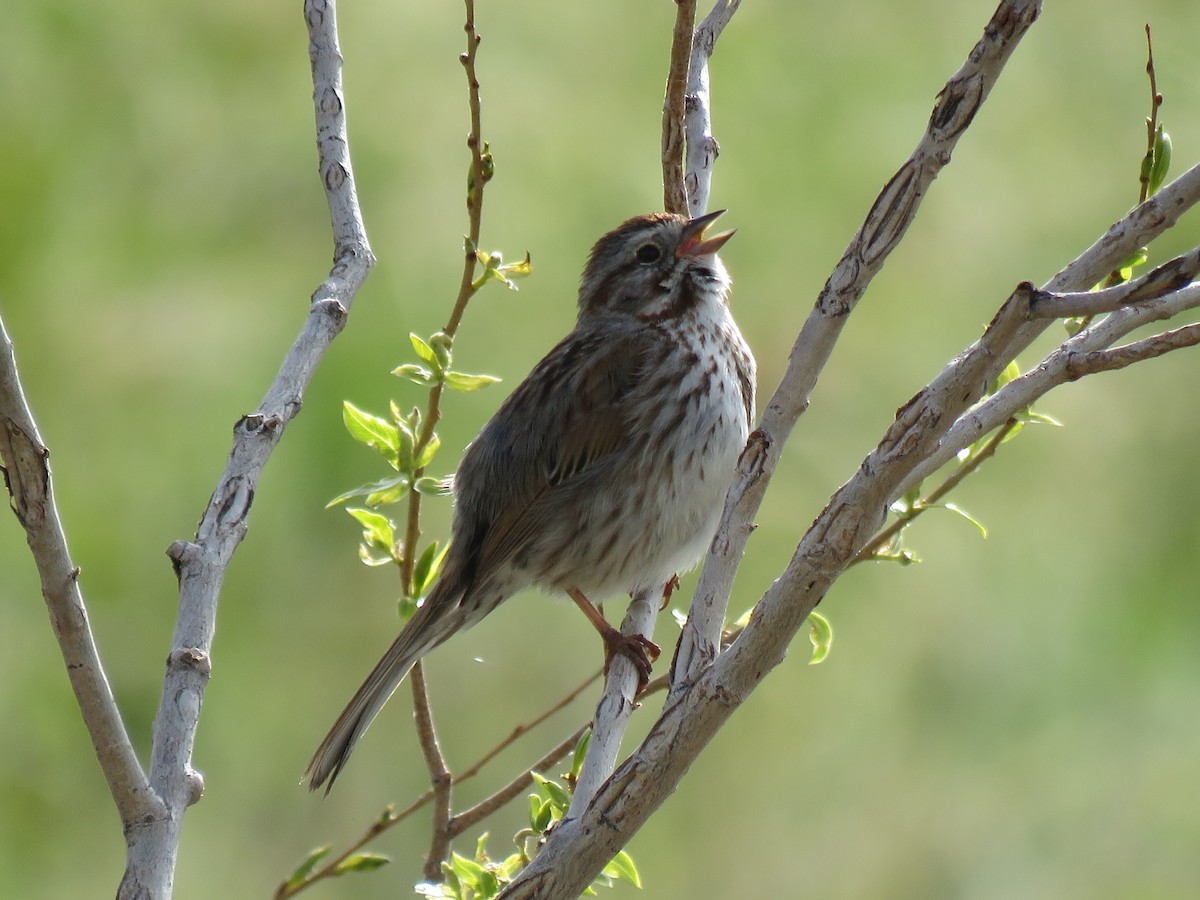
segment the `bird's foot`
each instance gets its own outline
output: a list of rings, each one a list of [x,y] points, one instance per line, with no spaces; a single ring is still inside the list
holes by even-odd
[[[618,654],[623,655],[633,663],[638,675],[638,694],[646,687],[650,679],[653,662],[659,657],[661,650],[654,642],[642,635],[627,635],[610,626],[607,630],[600,632],[605,644],[605,657],[604,672],[607,676],[613,657]]]

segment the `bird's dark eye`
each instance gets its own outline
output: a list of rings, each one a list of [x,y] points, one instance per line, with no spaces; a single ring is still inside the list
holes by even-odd
[[[634,254],[639,263],[648,264],[657,261],[662,255],[659,247],[652,243],[647,243],[639,247]]]

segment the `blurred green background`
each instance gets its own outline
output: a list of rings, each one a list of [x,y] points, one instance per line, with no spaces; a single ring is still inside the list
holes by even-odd
[[[1041,406],[1068,426],[1028,431],[955,498],[991,528],[987,541],[954,516],[928,516],[913,535],[921,566],[860,566],[841,581],[821,607],[838,631],[831,659],[809,669],[804,638],[694,767],[680,790],[630,845],[652,897],[1184,898],[1200,893],[1200,632],[1197,628],[1199,357],[1185,353],[1066,388]],[[306,37],[299,3],[111,4],[17,0],[1,32],[0,301],[53,462],[60,505],[107,668],[140,753],[146,754],[177,598],[165,546],[191,533],[227,456],[233,422],[256,405],[330,263],[329,227],[315,168]],[[208,781],[204,800],[187,814],[176,897],[265,897],[312,845],[349,842],[389,800],[404,804],[425,788],[403,690],[375,726],[332,796],[323,802],[296,786],[312,748],[396,629],[390,574],[357,563],[355,523],[324,501],[380,472],[341,429],[341,399],[375,410],[419,394],[387,373],[410,354],[405,335],[439,328],[458,281],[466,165],[460,4],[363,2],[340,9],[352,146],[364,213],[379,263],[261,482],[247,537],[228,574],[195,761]],[[747,608],[781,569],[803,530],[910,395],[976,334],[1017,281],[1042,282],[1089,244],[1135,200],[1147,102],[1143,23],[1153,22],[1164,115],[1181,168],[1200,157],[1200,7],[1191,0],[1134,0],[1105,8],[1079,0],[1050,4],[930,194],[918,221],[854,317],[783,460],[737,583],[734,612]],[[763,0],[745,3],[713,59],[715,130],[723,148],[712,199],[739,233],[723,255],[736,280],[734,306],[760,362],[760,394],[769,396],[798,326],[875,194],[919,138],[935,94],[978,37],[992,0],[818,4]],[[571,325],[577,273],[593,240],[627,216],[659,207],[658,126],[673,3],[509,3],[480,3],[485,128],[499,171],[489,191],[483,244],[515,258],[531,250],[536,271],[516,295],[493,287],[471,307],[456,351],[463,368],[518,380]],[[17,520],[0,515],[0,897],[112,896],[124,865],[120,826],[73,702]],[[597,665],[600,645],[569,604],[531,593],[431,658],[435,706],[451,765],[463,766]],[[428,821],[421,815],[377,842],[395,866],[314,889],[312,897],[404,897],[418,876]],[[584,701],[458,792],[463,805],[507,778],[587,715]],[[439,475],[502,399],[504,386],[447,402]],[[1197,242],[1195,215],[1153,249],[1156,260]],[[516,826],[519,809],[490,825],[498,853]],[[428,533],[446,529],[446,505],[429,509]],[[669,646],[675,626],[663,616],[658,637]]]

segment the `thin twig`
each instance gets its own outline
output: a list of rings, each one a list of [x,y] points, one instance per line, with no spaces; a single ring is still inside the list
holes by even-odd
[[[338,855],[307,874],[301,881],[291,883],[286,879],[278,884],[272,896],[273,900],[287,900],[301,892],[316,882],[340,873],[342,863],[396,824],[418,809],[424,802],[418,801],[401,813],[396,813],[390,805],[383,813],[366,831],[362,836]],[[432,798],[433,791],[429,790],[422,798],[425,803]]]
[[[485,179],[482,153],[480,87],[475,66],[476,54],[482,39],[476,32],[474,0],[464,0],[466,17],[464,28],[466,35],[466,50],[459,56],[467,79],[470,123],[467,145],[470,153],[471,189],[466,192],[469,224],[459,292],[444,330],[445,335],[453,339],[469,301],[478,288],[474,281],[481,226]],[[451,814],[451,790],[453,781],[437,740],[424,684],[423,669],[419,660],[413,669],[411,686],[416,718],[427,725],[427,729],[418,728],[422,749],[429,771],[436,801],[430,850],[425,863],[425,876],[433,882],[441,878],[441,862],[448,856],[451,838],[448,827]],[[413,578],[420,536],[421,493],[412,489],[408,496],[408,511],[405,540],[401,556],[401,574],[407,595],[411,596],[415,590]],[[432,438],[440,416],[440,403],[444,387],[440,381],[431,387],[422,428],[414,447],[414,455],[419,456]],[[414,471],[414,481],[425,473],[422,467]]]
[[[477,774],[481,768],[527,733],[546,721],[571,703],[601,676],[602,672],[598,670],[533,719],[525,723],[518,724],[507,736],[472,765],[454,777],[454,782],[457,784]]]
[[[873,559],[880,549],[888,545],[918,517],[936,504],[966,478],[978,470],[982,463],[994,456],[995,452],[1019,423],[1016,418],[1009,418],[978,452],[973,454],[959,466],[936,488],[927,495],[914,503],[908,513],[877,533],[851,561],[850,566]]]
[[[454,817],[450,826],[452,833],[456,836],[464,832],[515,798],[526,788],[532,784],[532,776],[534,772],[543,773],[569,754],[592,723],[585,723],[507,785],[475,806]],[[668,684],[667,676],[659,676],[649,682],[638,695],[638,700],[665,690]]]
[[[686,216],[689,211],[684,168],[686,92],[695,21],[696,0],[676,0],[677,12],[673,35],[669,69],[664,100],[662,131],[662,156],[664,207],[666,211]]]
[[[275,900],[284,900],[297,894],[313,883],[338,873],[341,863],[391,828],[408,818],[434,800],[435,792],[431,787],[399,812],[391,805],[358,838],[335,857],[329,859],[313,870],[300,882],[289,886],[286,880],[278,886],[274,895]],[[526,734],[566,707],[601,676],[601,671],[597,670],[544,711],[525,723],[521,723],[471,765],[451,777],[452,785],[456,787],[479,774],[485,765]],[[515,780],[526,779],[526,785],[532,781],[531,773],[544,771],[564,757],[589,725],[585,723],[573,733],[570,745],[563,750],[564,741],[543,756]],[[455,837],[475,822],[462,826],[463,816],[473,814],[471,809],[451,818],[449,828],[451,837]],[[647,686],[646,694],[665,688],[665,679],[656,679]],[[479,809],[480,805],[491,802],[498,795],[494,794],[472,809]],[[500,793],[511,787],[511,782]]]
[[[1158,92],[1150,24],[1146,23],[1145,28],[1147,47],[1147,58],[1146,69],[1150,91],[1150,115],[1146,117],[1147,147],[1140,166],[1138,182],[1139,186],[1138,203],[1144,203],[1150,195],[1150,188],[1152,169],[1155,156],[1159,109],[1163,101],[1163,96]],[[1114,268],[1103,281],[1102,288],[1109,288],[1122,283],[1126,279],[1120,268]],[[1084,315],[1080,328],[1090,323],[1091,315]]]
[[[1147,135],[1147,159],[1153,161],[1157,139],[1158,113],[1164,98],[1158,90],[1153,53],[1151,26],[1147,23],[1145,29],[1147,48],[1147,59],[1146,70],[1148,77],[1151,99],[1151,115],[1146,119]],[[1150,165],[1146,164],[1142,168],[1139,179],[1140,184],[1139,203],[1145,201],[1149,195],[1150,187]]]
[[[433,795],[433,814],[431,842],[424,866],[425,877],[431,881],[439,880],[441,876],[441,864],[448,857],[451,839],[448,827],[452,811],[452,776],[440,747],[432,717],[422,663],[418,661],[414,666],[409,676],[414,700],[414,715],[418,740],[429,772]]]
[[[450,833],[454,836],[460,835],[514,799],[533,783],[533,773],[541,773],[568,756],[590,724],[585,724],[579,727],[532,765],[503,787],[472,807],[454,816],[449,824]]]
[[[467,48],[459,57],[467,79],[470,128],[466,142],[470,155],[471,181],[474,189],[467,192],[468,234],[464,249],[463,267],[458,294],[443,331],[450,339],[454,338],[470,300],[479,289],[474,280],[478,261],[476,253],[480,241],[484,190],[486,181],[482,151],[480,86],[475,65],[477,51],[482,39],[475,29],[474,0],[464,0],[466,11],[464,30],[467,36]],[[401,563],[402,582],[411,595],[420,529],[421,494],[414,490],[409,495],[406,534]],[[428,444],[441,417],[440,404],[445,385],[439,381],[431,387],[421,429],[414,446],[414,455],[418,456]],[[422,467],[414,472],[414,482],[425,473]]]

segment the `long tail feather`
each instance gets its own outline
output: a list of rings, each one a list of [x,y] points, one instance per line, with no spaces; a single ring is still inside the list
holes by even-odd
[[[434,589],[379,661],[347,705],[315,752],[303,777],[313,792],[323,785],[327,794],[361,737],[415,663],[423,656],[466,624],[460,605],[447,579],[443,579]]]

